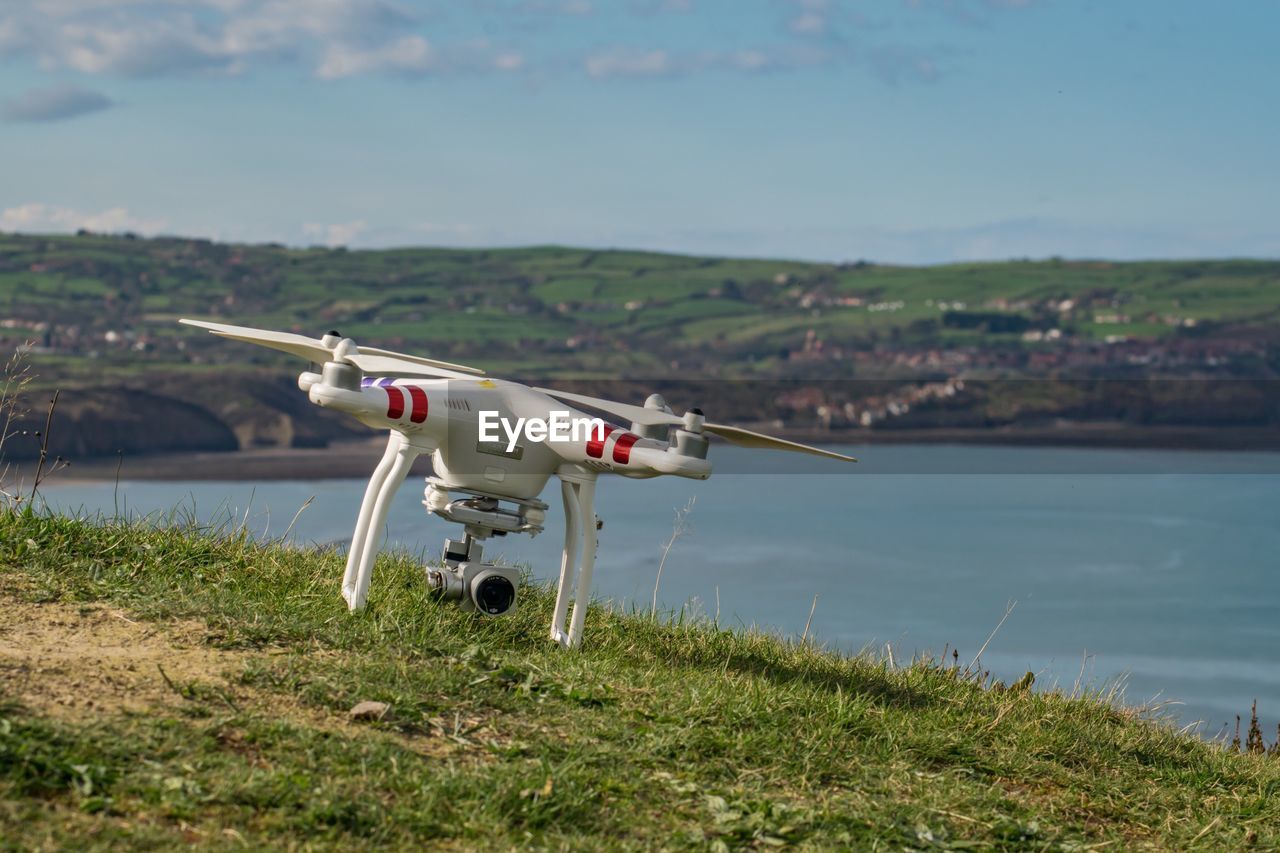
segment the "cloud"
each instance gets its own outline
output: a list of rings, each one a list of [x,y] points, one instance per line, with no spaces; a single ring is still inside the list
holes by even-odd
[[[831,226],[704,230],[686,228],[668,231],[617,233],[570,241],[577,245],[612,245],[632,248],[732,256],[783,257],[821,261],[846,261],[865,259],[888,263],[923,264],[1053,257],[1123,260],[1226,257],[1276,257],[1280,252],[1280,239],[1271,231],[1230,229],[1151,227],[1117,223],[1097,224],[1036,217],[1023,217],[992,222],[947,226],[908,228],[865,226]]]
[[[807,35],[824,33],[828,25],[825,16],[812,12],[803,12],[792,18],[787,27],[794,33]]]
[[[957,21],[969,24],[980,24],[986,21],[989,13],[1007,10],[1018,10],[1030,8],[1040,0],[903,0],[910,8],[923,9],[940,13]]]
[[[869,23],[860,11],[842,0],[773,0],[782,14],[775,32],[762,31],[763,44],[735,43],[732,35],[742,27],[715,30],[694,48],[678,41],[608,47],[583,53],[572,46],[582,40],[532,39],[533,28],[568,27],[612,33],[643,29],[623,27],[639,17],[692,12],[695,0],[625,0],[618,8],[590,0],[481,0],[467,5],[401,0],[0,0],[0,59],[24,56],[47,71],[131,77],[186,75],[219,76],[244,74],[266,65],[298,65],[325,81],[380,74],[416,76],[455,74],[518,73],[534,76],[577,71],[595,79],[664,78],[714,71],[744,73],[770,72],[843,65],[867,70],[890,83],[929,81],[939,76],[938,63],[921,47],[878,45],[867,40]],[[899,0],[910,6],[968,18],[1032,5],[1040,0]],[[650,26],[682,29],[685,24],[668,20]]]
[[[795,45],[774,46],[724,51],[701,51],[676,54],[663,49],[644,50],[628,47],[620,47],[587,56],[582,66],[588,76],[598,79],[627,77],[638,78],[651,78],[677,76],[717,70],[751,73],[788,70],[826,64],[838,58],[824,49]]]
[[[0,56],[18,52],[23,45],[25,34],[25,30],[17,19],[10,17],[0,17]]]
[[[694,10],[694,0],[633,0],[629,4],[629,8],[637,14],[646,15],[679,14],[688,14]]]
[[[518,12],[528,14],[550,14],[574,16],[583,16],[595,14],[595,7],[589,0],[539,0],[524,0],[517,9]]]
[[[432,49],[425,39],[419,36],[407,36],[394,42],[367,49],[363,49],[337,44],[331,46],[316,70],[316,76],[322,79],[334,79],[377,71],[393,71],[407,73],[425,73],[433,67],[434,57]]]
[[[828,30],[829,16],[833,9],[833,3],[829,0],[791,0],[791,4],[795,9],[795,14],[788,22],[787,27],[790,32],[804,36],[817,36],[825,34]]]
[[[317,240],[330,247],[347,246],[357,239],[360,235],[368,229],[368,223],[363,220],[355,220],[350,222],[333,224],[307,223],[303,225],[303,233],[312,240]]]
[[[41,63],[47,67],[62,67],[88,74],[114,73],[129,76],[153,76],[162,74],[204,71],[234,71],[239,57],[238,52],[228,47],[219,35],[207,32],[190,20],[138,21],[130,26],[98,26],[69,22],[58,27],[53,40],[41,50]]]
[[[619,48],[607,52],[590,55],[584,60],[584,68],[587,74],[594,78],[603,78],[625,76],[660,76],[673,73],[675,69],[670,56],[665,50],[638,51],[630,48]]]
[[[781,7],[788,12],[783,31],[787,36],[763,45],[736,49],[674,50],[665,47],[617,46],[592,53],[583,58],[581,68],[589,77],[601,80],[620,78],[651,79],[678,77],[712,71],[747,73],[768,73],[839,67],[863,70],[889,85],[933,82],[942,76],[940,57],[948,53],[945,47],[927,47],[908,44],[876,44],[865,37],[873,25],[860,14],[835,0],[785,0]],[[993,3],[1029,3],[1035,0],[989,0]],[[863,32],[851,35],[843,31],[851,27]],[[918,2],[945,2],[949,0],[918,0]]]
[[[891,85],[898,85],[905,82],[927,83],[939,79],[940,73],[937,61],[931,53],[921,48],[903,45],[883,45],[871,49],[866,54],[868,64],[874,74],[882,81]]]
[[[96,213],[85,213],[69,208],[37,203],[31,203],[0,210],[0,230],[42,233],[75,231],[83,229],[95,232],[133,232],[145,234],[154,234],[167,227],[167,220],[138,217],[123,207],[112,208]]]
[[[364,248],[433,245],[462,246],[509,246],[557,243],[598,247],[621,247],[711,255],[841,261],[868,259],[889,263],[924,264],[1033,257],[1133,259],[1219,257],[1275,257],[1280,255],[1280,237],[1264,230],[1152,227],[1118,223],[1098,224],[1024,216],[1000,221],[912,228],[859,225],[781,225],[735,228],[670,227],[653,230],[596,223],[575,229],[571,235],[553,226],[537,224],[513,227],[442,222],[346,223],[338,226],[308,225],[308,235],[313,241]],[[248,234],[244,239],[262,239]]]
[[[517,52],[513,52],[500,53],[493,57],[493,65],[497,70],[504,71],[516,71],[525,66],[525,59],[523,55]]]
[[[325,245],[329,247],[370,248],[381,248],[428,245],[475,246],[502,244],[513,244],[518,241],[505,237],[501,230],[490,227],[481,228],[465,223],[418,221],[406,221],[373,223],[360,219],[336,224],[307,223],[302,226],[304,243]],[[550,242],[550,236],[540,235],[542,242]],[[293,242],[293,237],[287,237],[283,242]]]
[[[63,120],[113,107],[113,101],[101,93],[76,87],[67,83],[50,87],[33,89],[4,103],[3,114],[6,120],[14,122],[46,122]]]
[[[317,78],[330,79],[370,73],[425,73],[450,69],[448,60],[457,60],[465,70],[512,69],[514,52],[478,42],[450,51],[438,51],[421,32],[421,22],[412,11],[391,0],[110,0],[7,0],[0,12],[0,56],[29,55],[46,69],[137,77],[177,74],[235,75],[263,63],[298,62],[309,65]],[[579,14],[590,9],[585,0],[567,0],[559,5],[566,13]]]
[[[944,48],[928,48],[895,44],[866,47],[835,41],[813,41],[730,51],[705,51],[676,54],[663,49],[644,50],[630,47],[621,47],[587,56],[583,67],[588,76],[598,79],[675,77],[710,71],[728,71],[744,73],[767,73],[835,66],[861,68],[888,85],[932,83],[942,76],[939,55],[946,52]]]

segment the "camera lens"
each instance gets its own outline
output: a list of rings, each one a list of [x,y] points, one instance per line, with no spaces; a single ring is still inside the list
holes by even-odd
[[[483,579],[474,590],[474,599],[479,609],[484,612],[491,615],[498,615],[504,613],[512,607],[516,594],[515,588],[507,578],[494,575]]]

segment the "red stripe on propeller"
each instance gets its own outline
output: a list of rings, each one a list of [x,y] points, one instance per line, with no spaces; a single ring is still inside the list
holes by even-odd
[[[412,410],[410,418],[413,423],[422,423],[427,419],[428,411],[428,399],[426,393],[422,388],[415,386],[408,386],[407,389],[410,395],[412,402]]]
[[[615,440],[613,451],[613,459],[615,463],[622,464],[628,464],[632,446],[639,440],[639,436],[631,433],[624,433]]]
[[[405,406],[405,402],[403,393],[400,388],[393,386],[388,386],[384,388],[388,397],[387,417],[393,420],[397,420],[403,417]]]

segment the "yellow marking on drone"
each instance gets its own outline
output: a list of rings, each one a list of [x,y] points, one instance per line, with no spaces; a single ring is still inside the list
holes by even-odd
[[[477,386],[485,388],[497,388],[496,383],[490,380],[486,379],[477,382]]]

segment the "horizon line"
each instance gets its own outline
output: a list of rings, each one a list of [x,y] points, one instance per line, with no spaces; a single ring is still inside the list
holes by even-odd
[[[175,233],[141,233],[133,231],[98,231],[79,229],[75,231],[0,231],[0,235],[24,238],[68,238],[93,237],[123,240],[173,240],[233,246],[274,248],[310,252],[344,252],[447,251],[472,253],[544,250],[553,249],[570,251],[649,254],[673,257],[735,261],[762,261],[793,263],[814,266],[844,267],[861,265],[885,268],[929,268],[988,264],[1051,263],[1076,264],[1101,263],[1110,264],[1238,262],[1280,263],[1280,256],[1236,255],[1177,257],[1156,256],[1119,259],[1103,256],[1070,256],[1054,254],[1039,256],[1011,256],[1002,258],[962,259],[922,263],[879,261],[869,258],[834,260],[820,260],[772,255],[733,255],[717,253],[700,254],[635,246],[603,246],[563,243],[522,243],[469,246],[423,243],[369,247],[315,243],[303,244],[277,240],[241,241]]]

